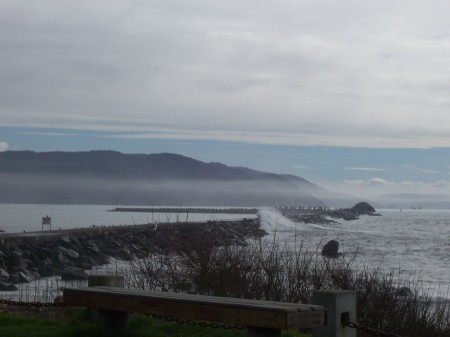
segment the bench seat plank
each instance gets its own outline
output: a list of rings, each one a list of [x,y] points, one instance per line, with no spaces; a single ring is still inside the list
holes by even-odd
[[[265,328],[276,329],[307,328],[325,324],[325,309],[319,306],[281,302],[274,302],[199,295],[133,290],[110,287],[87,287],[89,288],[64,289],[64,303],[69,305],[115,311],[130,312],[153,315],[163,315],[177,318],[224,323]]]

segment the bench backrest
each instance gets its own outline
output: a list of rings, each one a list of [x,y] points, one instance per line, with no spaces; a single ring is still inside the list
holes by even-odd
[[[174,293],[160,292],[151,292],[110,287],[89,287],[87,288],[64,289],[64,303],[69,305],[106,310],[154,315],[159,315],[194,320],[227,323],[249,327],[257,327],[275,329],[310,328],[316,326],[325,325],[326,311],[322,306],[281,302],[274,302],[233,298]]]

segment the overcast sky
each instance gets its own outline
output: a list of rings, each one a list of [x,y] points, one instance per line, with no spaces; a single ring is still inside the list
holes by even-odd
[[[245,0],[237,1],[193,0],[127,1],[1,0],[0,6],[0,149],[75,150],[109,148],[127,152],[154,152],[171,151],[196,157],[202,160],[296,174],[321,182],[339,185],[389,186],[393,192],[408,182],[410,190],[448,192],[450,165],[450,89],[450,1],[312,0]],[[335,169],[324,170],[325,161]],[[341,158],[332,163],[330,157]]]

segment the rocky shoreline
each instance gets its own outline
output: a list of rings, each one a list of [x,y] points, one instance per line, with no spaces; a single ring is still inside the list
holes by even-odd
[[[85,271],[107,263],[111,257],[122,260],[130,260],[147,256],[150,252],[159,251],[163,252],[174,248],[177,244],[195,237],[204,237],[218,245],[245,244],[247,238],[259,238],[267,234],[260,226],[259,219],[245,219],[238,221],[209,221],[205,223],[192,222],[165,224],[151,224],[127,226],[87,228],[75,230],[55,231],[35,234],[2,236],[0,243],[0,291],[12,291],[17,290],[16,284],[35,280],[43,277],[61,275],[62,280],[83,280],[88,278]]]
[[[258,214],[258,208],[210,208],[188,207],[177,207],[179,208],[171,207],[154,207],[150,208],[146,207],[117,207],[109,211],[112,212],[133,212],[156,213],[164,213],[187,214],[199,213],[202,214]]]

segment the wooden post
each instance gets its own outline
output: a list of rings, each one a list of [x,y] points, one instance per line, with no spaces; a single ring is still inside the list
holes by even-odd
[[[356,337],[357,333],[356,329],[346,326],[341,323],[341,318],[343,314],[349,316],[349,320],[356,323],[357,316],[356,307],[356,292],[354,291],[326,290],[313,292],[313,304],[322,305],[327,311],[327,323],[325,326],[313,327],[313,337]]]
[[[126,312],[110,310],[99,309],[92,313],[92,316],[96,317],[99,321],[99,327],[101,331],[105,332],[109,332],[121,330],[125,328],[127,323],[128,317],[128,313]],[[113,287],[124,288],[124,276],[108,275],[88,275],[88,287],[101,286],[106,286]]]

